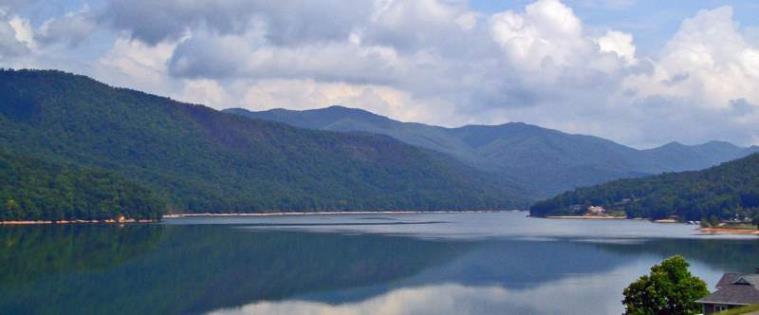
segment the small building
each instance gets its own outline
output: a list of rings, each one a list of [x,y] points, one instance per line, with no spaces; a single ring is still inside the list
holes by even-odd
[[[587,209],[587,214],[590,215],[601,215],[605,214],[606,210],[603,207],[599,206],[589,206]]]
[[[717,291],[695,302],[702,304],[703,310],[703,314],[714,314],[732,308],[755,304],[759,304],[759,274],[725,273],[716,286]]]

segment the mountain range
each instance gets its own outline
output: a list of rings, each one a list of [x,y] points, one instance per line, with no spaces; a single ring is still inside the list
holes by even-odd
[[[675,143],[642,151],[593,136],[575,135],[522,123],[491,126],[477,125],[449,128],[397,121],[365,111],[338,106],[308,111],[275,110],[255,112],[238,109],[221,111],[132,90],[112,87],[84,76],[55,71],[27,70],[1,70],[0,75],[0,146],[3,159],[0,172],[7,175],[0,188],[0,219],[105,219],[127,214],[137,218],[155,218],[159,212],[212,212],[513,209],[526,207],[530,202],[565,190],[621,178],[704,168],[758,151],[758,147],[744,148],[723,142],[711,142],[693,147]],[[92,189],[75,190],[91,181]]]
[[[524,190],[506,180],[498,178],[434,151],[405,144],[387,136],[362,133],[341,133],[297,128],[281,123],[250,119],[224,113],[204,106],[187,104],[129,89],[115,88],[86,77],[57,71],[19,70],[1,70],[0,75],[0,147],[16,156],[30,156],[47,163],[71,165],[94,171],[102,170],[153,191],[161,200],[166,200],[170,211],[211,212],[286,211],[396,210],[512,209],[528,205]],[[3,197],[10,200],[23,191],[6,191]]]
[[[281,109],[262,111],[250,111],[238,108],[223,110],[226,112],[256,119],[280,122],[303,128],[344,132],[363,132],[387,135],[403,142],[449,155],[476,168],[510,178],[532,192],[535,196],[546,197],[577,187],[593,185],[619,178],[636,177],[659,173],[702,169],[730,160],[740,158],[759,151],[759,147],[741,147],[725,142],[714,141],[699,145],[685,145],[673,142],[657,148],[640,150],[598,137],[571,134],[518,122],[495,125],[471,125],[455,128],[448,128],[417,123],[400,122],[364,110],[337,106],[301,111]]]

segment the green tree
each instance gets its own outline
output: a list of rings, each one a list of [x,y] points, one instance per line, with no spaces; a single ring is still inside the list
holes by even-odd
[[[720,223],[720,221],[716,216],[712,216],[709,218],[709,222],[711,226],[712,227],[719,227]]]
[[[13,199],[8,199],[5,205],[6,210],[11,211],[15,211],[19,209],[19,204]]]
[[[661,263],[652,267],[650,274],[639,278],[624,290],[624,304],[626,309],[625,314],[646,315],[685,314],[699,314],[702,308],[694,301],[709,294],[705,282],[701,279],[692,275],[688,269],[689,263],[680,255],[668,258]]]

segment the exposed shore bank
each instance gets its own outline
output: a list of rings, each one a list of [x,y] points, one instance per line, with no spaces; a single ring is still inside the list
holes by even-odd
[[[741,235],[759,235],[759,229],[732,228],[728,227],[705,227],[700,229],[700,231],[705,234],[720,234]]]
[[[158,222],[158,220],[147,220],[127,219],[119,220],[111,219],[106,220],[59,220],[55,221],[51,220],[22,220],[0,221],[0,225],[35,225],[58,224],[136,224],[151,223]]]
[[[360,215],[383,214],[393,215],[400,214],[441,214],[464,213],[482,213],[505,212],[526,212],[526,210],[452,210],[430,211],[415,211],[394,210],[390,211],[324,211],[302,212],[266,212],[244,213],[176,213],[163,215],[164,218],[205,217],[264,217],[287,216],[299,216],[322,215]]]

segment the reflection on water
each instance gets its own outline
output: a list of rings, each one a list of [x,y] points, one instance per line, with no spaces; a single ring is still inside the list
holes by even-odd
[[[621,289],[665,256],[682,253],[693,263],[692,270],[712,285],[724,271],[750,271],[759,261],[759,243],[754,240],[709,239],[694,234],[692,228],[678,225],[655,225],[642,222],[616,222],[616,229],[599,228],[596,222],[527,219],[520,213],[401,216],[394,215],[260,218],[203,218],[174,220],[162,225],[1,227],[0,237],[0,313],[71,314],[179,314],[212,312],[254,314],[526,314],[621,313]]]
[[[260,301],[249,304],[239,308],[218,310],[216,314],[573,314],[609,314],[620,313],[619,293],[608,290],[610,280],[617,282],[621,279],[633,278],[632,270],[621,268],[618,270],[590,276],[576,277],[541,283],[534,287],[517,290],[494,285],[468,286],[456,283],[445,283],[430,285],[403,287],[358,301],[338,304],[331,304],[315,300]]]

